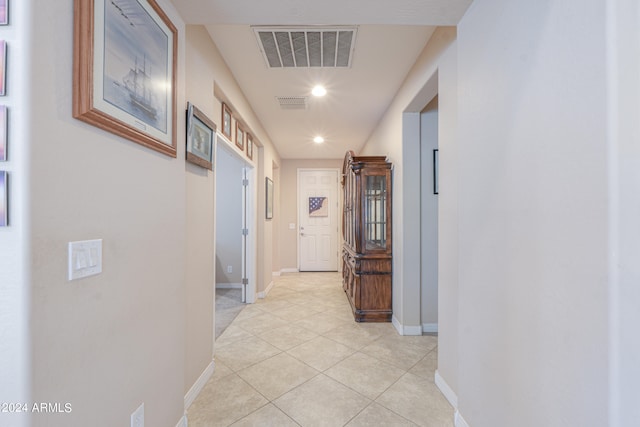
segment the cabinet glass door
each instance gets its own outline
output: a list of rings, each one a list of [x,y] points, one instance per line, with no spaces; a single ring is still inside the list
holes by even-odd
[[[365,210],[364,214],[365,250],[386,249],[386,224],[387,220],[386,215],[386,204],[387,198],[386,177],[383,175],[370,175],[366,177],[364,193],[364,206]]]

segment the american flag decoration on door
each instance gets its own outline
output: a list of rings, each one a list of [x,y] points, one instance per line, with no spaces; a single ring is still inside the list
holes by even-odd
[[[309,217],[324,217],[328,216],[328,206],[327,197],[309,197]]]

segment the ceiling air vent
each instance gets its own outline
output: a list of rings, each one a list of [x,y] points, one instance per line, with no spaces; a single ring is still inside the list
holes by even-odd
[[[351,67],[352,58],[357,30],[357,27],[342,27],[335,27],[253,27],[261,51],[269,68],[329,67]]]
[[[284,109],[307,109],[307,96],[275,96],[280,105]]]

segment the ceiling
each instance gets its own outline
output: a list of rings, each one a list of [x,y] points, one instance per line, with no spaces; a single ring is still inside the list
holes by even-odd
[[[244,93],[247,99],[283,159],[341,159],[348,149],[358,150],[368,139],[413,65],[437,26],[457,25],[472,0],[325,0],[319,1],[290,0],[171,0],[187,24],[201,24],[205,26]],[[259,46],[252,27],[269,25],[297,26],[320,25],[356,25],[357,33],[350,68],[269,68]],[[276,97],[297,97],[308,96],[307,109],[283,109]],[[317,84],[325,85],[328,94],[320,98],[311,97],[311,88]],[[313,138],[320,135],[326,140],[321,144],[314,143]]]

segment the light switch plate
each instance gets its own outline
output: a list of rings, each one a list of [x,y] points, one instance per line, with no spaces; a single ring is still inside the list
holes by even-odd
[[[82,241],[69,242],[68,247],[68,280],[74,280],[102,273],[102,239]]]
[[[131,415],[131,427],[144,427],[144,403],[142,403]]]
[[[296,224],[294,223],[289,223],[289,229],[291,230],[295,230],[296,228]]]

